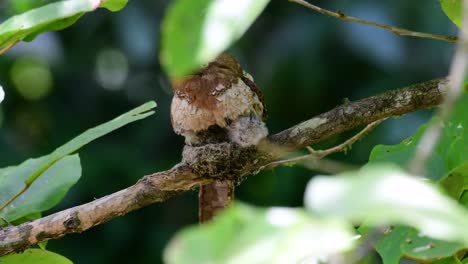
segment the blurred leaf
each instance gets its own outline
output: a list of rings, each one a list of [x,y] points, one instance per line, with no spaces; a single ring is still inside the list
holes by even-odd
[[[84,13],[92,11],[99,7],[105,7],[112,11],[120,10],[126,4],[126,0],[107,0],[102,2],[102,0],[67,0],[49,4],[12,17],[0,24],[0,48],[8,46],[20,40],[31,41],[39,34],[46,31],[60,30],[69,26],[76,22]]]
[[[429,263],[433,264],[462,264],[462,263],[458,258],[454,257],[449,257],[451,258],[446,258],[432,262]]]
[[[413,228],[405,226],[397,226],[391,228],[389,227],[375,244],[375,248],[382,258],[383,264],[399,264],[402,256],[408,256],[417,259],[424,260],[425,262],[443,257],[448,257],[453,255],[464,248],[462,244],[433,239],[422,234]],[[366,225],[359,228],[360,233],[364,235],[372,228]]]
[[[406,239],[405,236],[411,228],[403,226],[398,226],[394,228],[388,228],[392,231],[386,231],[381,239],[379,239],[375,246],[376,251],[380,254],[381,258],[382,258],[383,264],[399,264],[401,258],[403,254],[399,246],[404,243]],[[366,234],[368,232],[361,232],[362,234]],[[362,231],[362,227],[358,230]]]
[[[106,8],[111,11],[115,12],[120,10],[124,8],[128,2],[128,0],[104,0],[102,4],[99,6]]]
[[[441,5],[441,7],[444,12],[454,24],[456,24],[460,29],[462,26],[462,0],[439,0]]]
[[[458,102],[449,120],[444,122],[441,137],[437,146],[434,152],[427,163],[426,169],[428,178],[438,181],[447,177],[449,173],[468,161],[468,149],[466,140],[468,140],[468,118],[465,117],[468,110],[468,94],[465,92]],[[372,151],[369,160],[369,164],[382,163],[380,162],[397,164],[405,168],[412,159],[413,154],[418,146],[421,137],[430,123],[435,122],[439,122],[440,118],[434,117],[428,124],[421,126],[414,135],[404,140],[399,144],[390,146],[380,145],[376,146]]]
[[[15,14],[22,13],[34,8],[37,8],[46,4],[53,2],[53,0],[16,0],[12,1],[7,1],[7,14]]]
[[[455,242],[459,242],[468,245],[468,211],[449,198],[442,194],[436,187],[420,178],[416,178],[406,173],[397,167],[388,165],[375,165],[365,167],[359,171],[345,173],[338,177],[316,177],[310,181],[306,190],[305,203],[310,210],[321,215],[347,219],[353,222],[362,222],[374,226],[390,224],[404,224],[415,227],[425,234],[434,238]]]
[[[463,244],[450,242],[439,240],[433,239],[422,234],[415,229],[411,228],[406,235],[404,243],[401,243],[401,248],[403,255],[412,257],[417,259],[426,260],[431,260],[438,259],[442,257],[448,257],[452,256],[456,253],[464,248]]]
[[[161,60],[170,76],[176,77],[180,77],[187,74],[214,59],[234,42],[241,37],[260,14],[270,0],[179,0],[174,2],[168,11],[162,25],[162,39]]]
[[[72,262],[66,258],[58,254],[48,251],[40,249],[26,249],[23,253],[19,253],[0,257],[0,263],[5,264],[72,264]]]
[[[352,247],[353,227],[332,221],[325,221],[314,219],[303,210],[283,208],[260,209],[240,204],[236,204],[224,212],[211,223],[185,229],[174,237],[165,251],[165,262],[169,264],[216,263],[236,264],[273,263],[298,263],[307,259],[313,260],[322,257],[326,257],[331,254],[344,251]]]
[[[468,118],[465,117],[468,110],[468,97],[465,93],[457,105],[451,117],[444,125],[440,141],[430,159],[427,163],[426,169],[428,178],[439,181],[449,195],[459,201],[468,188],[468,150],[466,140],[468,137]],[[391,146],[385,146],[381,145],[374,147],[370,156],[370,160],[368,164],[373,164],[389,162],[405,167],[412,160],[413,154],[418,146],[420,138],[425,131],[428,124],[420,127],[414,135],[404,140],[399,144]],[[399,262],[398,254],[404,254],[399,250],[407,247],[407,233],[394,232],[392,235],[384,237],[377,244],[377,250],[384,260],[386,264],[393,264]],[[462,249],[461,245],[455,246],[442,242],[440,248],[447,249],[442,256],[448,256],[456,249]],[[433,240],[428,237],[420,243],[428,245]],[[396,253],[388,257],[387,248],[392,248]],[[438,122],[439,120],[436,116],[430,122]],[[434,252],[437,250],[431,249],[426,252]],[[418,257],[410,253],[405,252],[414,257]],[[407,232],[409,232],[414,229],[408,229]],[[453,250],[449,249],[453,246]]]
[[[81,174],[81,169],[78,156],[63,158],[74,152],[90,142],[132,122],[145,118],[154,113],[151,109],[157,106],[155,102],[148,102],[110,121],[93,128],[89,129],[60,147],[50,154],[40,158],[30,159],[15,167],[8,167],[0,170],[0,200],[3,204],[21,189],[22,183],[28,184],[32,184],[30,188],[5,209],[0,211],[0,215],[11,221],[18,219],[27,215],[48,209],[62,199],[66,192],[78,179]],[[50,192],[57,194],[53,196]]]
[[[454,199],[459,200],[464,192],[464,191],[468,190],[468,162],[466,162],[459,166],[450,172],[446,177],[441,180],[441,184],[444,188]]]
[[[466,207],[468,207],[468,191],[465,191],[461,196],[460,200],[459,202]]]
[[[65,157],[45,171],[41,177],[24,193],[20,196],[8,206],[0,212],[0,216],[11,222],[24,218],[22,222],[26,221],[30,216],[51,208],[57,204],[66,194],[71,187],[76,183],[81,176],[81,169],[79,155],[74,155]],[[25,181],[44,161],[46,157],[35,159],[30,159],[17,166],[5,168],[0,170],[0,203],[2,205],[21,189]]]

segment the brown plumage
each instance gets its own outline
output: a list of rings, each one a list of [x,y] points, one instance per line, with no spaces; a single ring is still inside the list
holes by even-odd
[[[223,142],[232,142],[242,147],[256,145],[262,139],[267,136],[268,132],[263,120],[266,116],[266,112],[262,94],[250,75],[243,71],[239,63],[231,56],[227,54],[222,54],[215,60],[199,71],[180,80],[173,80],[174,95],[171,106],[171,120],[175,133],[185,136],[186,145],[195,146]],[[199,196],[199,222],[205,222],[211,219],[234,199],[234,182],[229,179],[216,179],[211,183],[200,187]]]
[[[198,145],[223,141],[232,141],[243,146],[253,145],[257,144],[259,140],[267,135],[267,130],[263,123],[266,113],[263,98],[261,91],[254,82],[251,76],[244,72],[239,63],[231,56],[227,54],[222,54],[215,60],[199,71],[180,80],[173,81],[174,96],[171,107],[171,120],[175,133],[185,136],[187,145]]]

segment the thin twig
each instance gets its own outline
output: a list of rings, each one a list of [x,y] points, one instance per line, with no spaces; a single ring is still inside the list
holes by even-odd
[[[5,47],[1,49],[0,50],[0,55],[4,54],[4,53],[15,46],[19,41],[15,41],[17,42],[14,42]]]
[[[316,160],[316,159],[304,161],[300,165],[307,169],[315,171],[326,174],[338,174],[347,171],[358,170],[359,166],[339,161],[323,158],[325,159]]]
[[[463,15],[463,26],[460,31],[459,35],[461,40],[458,44],[451,65],[449,75],[448,90],[440,107],[436,114],[441,119],[436,122],[432,123],[427,129],[420,141],[414,157],[410,165],[410,171],[416,175],[421,175],[425,173],[424,168],[426,162],[432,153],[440,138],[444,122],[449,118],[458,100],[463,93],[464,79],[466,75],[468,67],[468,0],[464,0]]]
[[[345,15],[343,12],[339,11],[335,12],[324,9],[309,3],[303,0],[288,0],[290,1],[306,7],[313,10],[325,15],[337,18],[345,21],[349,21],[376,27],[389,31],[397,35],[401,36],[405,36],[423,38],[445,41],[454,43],[459,41],[458,37],[453,36],[449,36],[433,34],[421,32],[411,31],[403,28],[395,27],[379,23],[358,18]]]
[[[9,205],[21,195],[30,188],[30,184],[25,184],[23,188],[17,193],[13,196],[6,202],[0,207],[0,211],[1,211],[7,207]]]
[[[328,149],[324,150],[314,150],[311,146],[307,147],[309,154],[282,160],[274,161],[266,165],[261,168],[262,169],[268,168],[269,169],[280,165],[289,164],[294,164],[300,161],[312,159],[313,160],[317,159],[321,159],[329,155],[339,152],[345,151],[350,148],[353,144],[364,137],[372,130],[387,118],[384,118],[373,122],[369,124],[362,130],[358,133],[344,142],[338,145]]]

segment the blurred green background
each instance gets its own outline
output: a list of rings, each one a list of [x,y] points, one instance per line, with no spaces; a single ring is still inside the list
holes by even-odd
[[[81,152],[83,175],[80,181],[52,212],[82,204],[132,185],[143,175],[167,169],[178,162],[184,140],[172,132],[169,116],[171,88],[158,59],[160,24],[170,1],[146,0],[132,0],[122,11],[115,13],[100,10],[86,15],[69,29],[42,34],[31,43],[21,43],[0,57],[0,84],[5,89],[6,97],[0,108],[0,167],[17,164],[28,158],[46,154],[86,129],[97,125],[149,100],[157,101],[156,115],[119,130],[87,146]],[[272,134],[343,103],[345,97],[352,101],[392,89],[446,75],[454,45],[438,41],[400,37],[383,30],[330,18],[284,0],[273,0],[243,38],[230,49],[264,91],[269,112],[268,126]],[[196,192],[182,194],[164,203],[150,206],[94,228],[82,234],[69,235],[48,245],[49,249],[69,257],[75,263],[160,263],[163,248],[176,231],[197,221],[197,207]],[[441,11],[437,0],[409,1],[334,0],[312,2],[331,10],[341,10],[346,14],[414,30],[455,36],[456,29]],[[237,198],[247,203],[264,206],[301,206],[305,183],[317,173],[297,166],[280,168],[248,178],[237,189]],[[334,155],[333,159],[356,165],[366,162],[371,148],[376,144],[393,144],[408,136],[429,118],[429,112],[422,111],[387,121],[345,155]],[[9,16],[52,1],[11,0],[0,2],[0,22]],[[350,136],[351,132],[330,139],[316,147],[322,148],[338,143]]]

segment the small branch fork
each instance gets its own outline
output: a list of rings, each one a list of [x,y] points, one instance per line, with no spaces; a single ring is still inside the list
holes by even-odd
[[[335,12],[324,9],[303,0],[288,0],[291,2],[296,3],[303,6],[320,13],[329,16],[334,17],[346,21],[354,22],[358,23],[372,26],[380,28],[391,32],[397,35],[401,36],[405,36],[445,41],[453,43],[458,42],[460,38],[453,36],[449,36],[433,34],[421,32],[411,31],[403,28],[395,27],[379,23],[358,18],[345,15],[343,12],[339,11]]]
[[[365,129],[341,145],[327,150],[315,152],[316,156],[322,157],[344,149],[356,141],[380,122],[383,118],[400,115],[422,109],[430,108],[440,104],[444,93],[445,79],[438,79],[413,85],[405,88],[394,90],[337,107],[329,111],[269,137],[268,144],[288,151],[271,155],[268,149],[264,152],[259,145],[258,149],[241,149],[237,151],[236,158],[230,158],[228,151],[223,144],[221,152],[218,145],[214,143],[215,151],[209,152],[210,158],[210,163],[206,165],[206,159],[202,159],[199,163],[189,165],[183,162],[168,170],[143,177],[135,185],[88,203],[71,208],[16,226],[7,226],[0,230],[0,256],[23,250],[44,241],[52,239],[57,239],[71,233],[79,233],[150,204],[164,201],[176,194],[187,191],[212,182],[217,179],[212,175],[202,176],[199,171],[210,167],[214,164],[221,164],[214,169],[220,169],[215,173],[221,177],[228,175],[240,178],[251,174],[260,168],[297,150],[322,141],[329,137],[360,126],[370,124],[369,128]],[[224,162],[228,162],[229,167],[234,170],[222,171]]]
[[[308,160],[316,160],[321,159],[329,155],[339,152],[345,151],[351,148],[352,145],[364,137],[369,133],[377,126],[387,118],[384,118],[373,122],[369,124],[362,130],[358,133],[344,142],[338,145],[328,149],[324,150],[315,150],[309,146],[306,147],[309,152],[309,154],[282,160],[274,161],[260,168],[260,170],[266,169],[270,169],[280,165],[293,165],[301,161]]]

